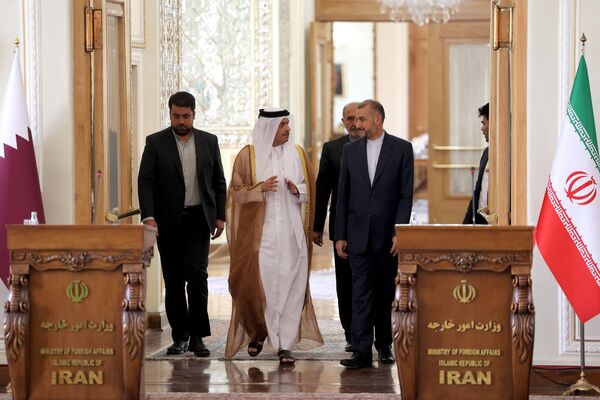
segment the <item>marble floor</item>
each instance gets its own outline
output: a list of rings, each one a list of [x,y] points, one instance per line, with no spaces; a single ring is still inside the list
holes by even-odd
[[[339,364],[339,360],[298,360],[293,368],[282,368],[276,360],[244,360],[228,361],[220,359],[204,359],[188,357],[180,359],[145,361],[145,389],[147,394],[190,393],[219,394],[244,397],[243,393],[268,394],[285,397],[294,394],[304,394],[309,398],[334,398],[334,394],[348,394],[349,398],[399,398],[399,382],[395,365],[380,365],[376,361],[371,369],[347,370]],[[317,316],[320,320],[337,321],[338,317],[333,274],[329,273],[332,266],[332,246],[326,241],[324,248],[315,248],[314,257],[313,276],[318,276],[315,284],[321,286],[314,301]],[[575,368],[534,368],[531,374],[530,399],[566,398],[560,395],[579,378],[579,370]],[[226,260],[214,260],[209,268],[210,281],[209,312],[211,319],[228,319],[231,309],[230,297],[224,288],[228,267]],[[169,328],[162,331],[148,331],[146,335],[146,355],[153,354],[171,343]],[[600,383],[600,369],[587,369],[588,379],[592,382]]]
[[[347,370],[339,364],[339,359],[345,355],[340,349],[337,359],[315,360],[298,359],[294,367],[280,367],[277,359],[239,359],[229,361],[215,355],[210,359],[195,358],[191,353],[178,358],[147,360],[144,365],[144,380],[146,399],[259,399],[299,399],[303,398],[336,400],[341,399],[379,400],[399,399],[400,388],[395,365],[382,365],[375,361],[371,369]],[[317,317],[334,335],[337,326],[340,338],[342,334],[337,308],[334,276],[331,270],[333,262],[331,242],[326,241],[323,248],[315,248],[311,285]],[[216,322],[211,339],[215,342],[223,341],[231,309],[231,301],[227,289],[228,260],[224,257],[212,259],[209,269],[209,316]],[[557,399],[576,398],[560,396],[564,391],[579,378],[579,368],[561,368],[535,367],[531,370],[530,399]],[[145,352],[147,357],[157,353],[171,343],[170,329],[150,330],[146,331]],[[589,382],[600,385],[600,368],[590,368],[586,370]],[[0,400],[13,398],[10,394],[6,394],[4,387],[0,387]],[[8,372],[6,368],[0,371],[4,382],[8,382]],[[414,219],[425,221],[418,214]],[[578,395],[577,399],[592,398]]]

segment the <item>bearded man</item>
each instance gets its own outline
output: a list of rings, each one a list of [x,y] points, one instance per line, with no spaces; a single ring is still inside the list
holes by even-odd
[[[294,119],[286,109],[261,109],[253,133],[252,144],[243,148],[236,158],[228,193],[227,213],[228,217],[227,233],[231,256],[229,282],[233,306],[225,355],[230,358],[246,344],[249,356],[258,356],[266,339],[273,349],[278,349],[278,355],[281,365],[294,365],[295,359],[291,352],[299,341],[304,341],[309,346],[323,345],[323,341],[317,323],[309,291],[309,274],[312,249],[311,234],[312,230],[314,195],[314,173],[303,149],[294,144]]]
[[[194,128],[195,110],[195,97],[188,92],[177,92],[171,96],[168,103],[170,114],[171,126],[147,137],[138,175],[138,191],[142,222],[158,229],[157,241],[166,291],[165,301],[167,317],[172,330],[173,343],[167,350],[168,355],[177,355],[189,350],[201,358],[211,355],[201,338],[211,335],[207,306],[208,296],[207,274],[209,238],[215,239],[220,236],[224,228],[226,191],[226,186],[217,139],[215,135]]]

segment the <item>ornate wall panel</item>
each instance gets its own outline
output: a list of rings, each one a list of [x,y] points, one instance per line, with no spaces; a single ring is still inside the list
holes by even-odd
[[[160,3],[161,97],[161,110],[165,110],[161,120],[165,126],[169,125],[168,110],[168,97],[177,90],[186,90],[195,95],[197,101],[195,125],[218,135],[220,144],[227,147],[239,147],[249,142],[258,108],[274,105],[273,88],[279,87],[279,106],[288,107],[290,99],[290,36],[289,32],[290,16],[290,0],[169,0]],[[277,32],[272,31],[274,26],[279,26]],[[273,24],[274,19],[278,19],[278,24]],[[274,68],[274,63],[279,63],[278,68]]]
[[[280,97],[279,104],[281,107],[289,109],[290,99],[290,60],[291,56],[290,45],[290,7],[289,0],[280,0],[279,23],[279,50],[280,90]]]
[[[39,102],[40,94],[40,82],[39,57],[40,35],[39,21],[40,7],[39,0],[26,0],[23,4],[23,10],[25,17],[24,31],[22,43],[24,47],[24,56],[20,58],[23,71],[27,99],[30,127],[33,136],[39,174],[42,175],[43,159],[43,155],[41,151],[42,137],[39,130],[40,120],[40,106]],[[41,183],[43,190],[43,179]]]
[[[160,4],[160,44],[159,42],[161,63],[160,74],[160,110],[164,113],[161,119],[163,127],[170,125],[167,109],[169,96],[179,90],[180,86],[180,62],[179,45],[181,13],[181,5],[180,0],[162,0]]]
[[[182,0],[181,68],[182,74],[181,88],[195,94],[197,98],[196,121],[201,127],[230,126],[240,126],[246,124],[252,112],[253,99],[252,70],[253,47],[254,41],[252,6],[248,1],[220,1]]]

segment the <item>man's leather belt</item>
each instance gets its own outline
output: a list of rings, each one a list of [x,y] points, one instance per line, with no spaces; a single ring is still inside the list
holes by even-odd
[[[196,205],[192,206],[185,206],[183,207],[182,214],[189,214],[200,210],[201,206],[202,205]]]

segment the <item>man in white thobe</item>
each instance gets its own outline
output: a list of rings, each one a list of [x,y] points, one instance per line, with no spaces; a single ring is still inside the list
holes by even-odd
[[[310,164],[303,150],[293,142],[293,119],[287,110],[276,109],[266,110],[262,109],[253,134],[253,145],[243,148],[236,159],[229,193],[228,212],[233,216],[228,230],[228,236],[232,258],[229,282],[234,305],[226,353],[230,354],[240,348],[240,339],[245,335],[248,340],[248,352],[252,357],[259,354],[266,337],[272,347],[279,350],[278,354],[281,364],[292,364],[295,360],[290,351],[301,338],[300,332],[305,332],[300,328],[303,312],[308,315],[314,335],[306,337],[322,343],[308,292],[309,257],[312,242],[306,238],[311,229],[310,199],[314,194],[314,181]],[[262,290],[257,297],[264,297],[264,304],[245,304],[253,291],[244,285],[246,281],[252,281],[259,276]],[[248,248],[254,243],[253,234],[260,237],[257,251]],[[244,217],[244,207],[256,207]],[[258,312],[264,313],[264,321],[255,317]],[[253,274],[257,263],[258,275]],[[244,332],[240,334],[240,325]],[[262,229],[255,229],[260,224]]]

